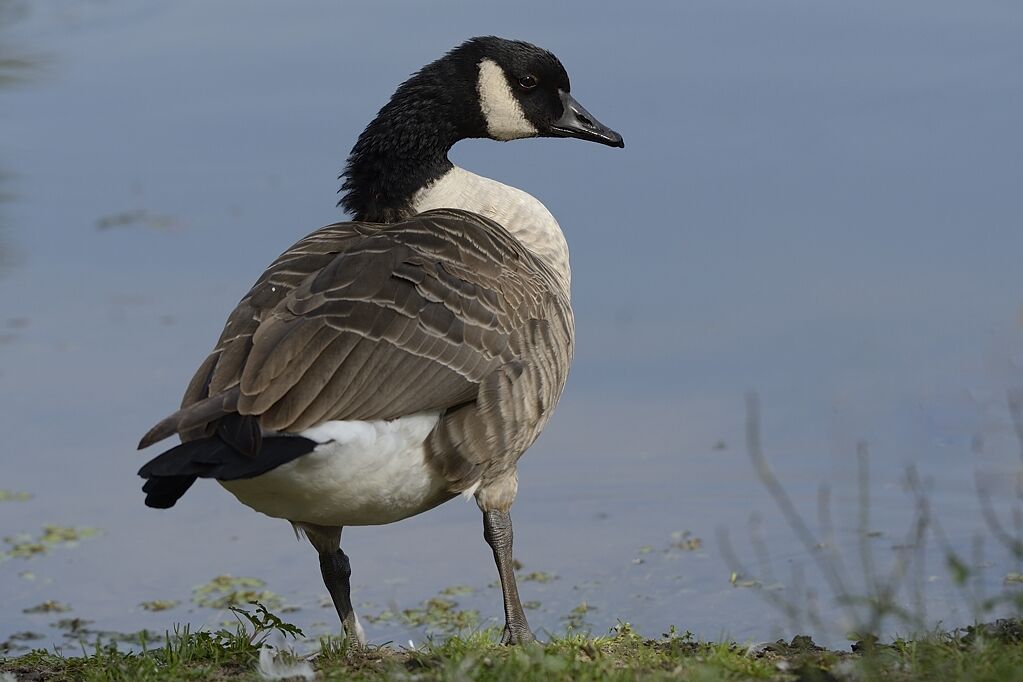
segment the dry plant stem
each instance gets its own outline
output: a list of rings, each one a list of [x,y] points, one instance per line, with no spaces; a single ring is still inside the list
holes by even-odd
[[[773,569],[768,548],[761,532],[762,518],[757,514],[751,515],[749,531],[751,544],[757,557],[763,579],[760,590],[768,594],[775,595],[777,583]],[[800,616],[798,602],[788,600],[779,594],[772,602],[785,614],[790,625],[794,628],[798,627]],[[794,586],[802,586],[801,581],[794,582]],[[793,594],[799,594],[801,590],[795,590]]]
[[[882,583],[878,595],[878,608],[898,616],[906,623],[921,629],[925,627],[925,621],[920,611],[911,612],[899,607],[896,600],[898,593],[914,559],[919,563],[924,563],[922,550],[930,523],[929,506],[925,500],[921,500],[915,507],[914,520],[901,545],[896,551],[896,558],[887,580]],[[879,613],[879,618],[885,614]],[[880,619],[877,625],[880,627]]]
[[[831,495],[830,488],[822,483],[818,490],[818,524],[821,529],[823,540],[821,547],[829,554],[829,558],[836,563],[840,572],[845,573],[841,555],[837,550],[837,539],[831,513]]]
[[[812,589],[807,587],[803,566],[798,563],[793,563],[791,582],[793,595],[805,595],[805,609],[807,622],[817,631],[823,631],[816,608],[816,596]],[[790,620],[793,630],[798,629],[800,622],[800,609],[798,603],[793,603]]]
[[[989,603],[986,597],[984,582],[978,569],[975,573],[973,581],[974,602],[980,606],[980,608],[986,611],[989,607]],[[984,537],[978,533],[973,539],[972,546],[972,559],[974,568],[978,568],[984,566]],[[974,615],[979,620],[981,611],[975,611]]]
[[[1001,523],[993,507],[990,492],[979,476],[975,475],[975,484],[983,518],[988,529],[997,541],[1012,553],[1015,558],[1023,560],[1023,541],[1013,536]]]
[[[966,563],[952,547],[937,517],[929,516],[928,524],[945,558],[946,562],[954,572],[961,569],[967,572],[966,578],[969,579],[971,572]],[[907,471],[907,486],[909,490],[916,498],[918,507],[924,507],[928,505],[927,491],[914,467],[910,467]],[[976,595],[969,588],[969,583],[962,583],[962,588],[959,592],[971,614],[978,618],[983,611],[983,605],[977,600]]]
[[[1012,510],[1014,528],[1016,535],[1017,542],[1023,545],[1023,513],[1018,504]],[[1015,567],[1017,571],[1020,569],[1021,563],[1023,563],[1023,556],[1021,556],[1014,554],[1015,563]]]
[[[759,397],[754,392],[746,395],[746,440],[747,450],[760,480],[781,510],[787,522],[807,551],[813,558],[833,593],[843,602],[847,602],[849,594],[844,577],[836,564],[827,560],[820,550],[820,544],[805,523],[786,492],[769,467],[761,445]],[[849,617],[855,622],[855,610],[846,609]]]
[[[1018,562],[1023,560],[1023,517],[1018,505],[1013,508],[1012,515],[1015,535],[1007,530],[999,519],[992,502],[990,491],[979,475],[975,475],[975,483],[983,517],[988,530],[999,543],[1009,551]],[[1023,389],[1018,388],[1007,391],[1007,407],[1019,445],[1021,458],[1023,458]],[[1023,490],[1017,488],[1016,492],[1017,498],[1023,499]]]
[[[884,616],[891,614],[898,616],[905,622],[919,628],[924,628],[924,622],[919,612],[911,612],[898,606],[896,599],[902,583],[915,556],[922,562],[922,557],[918,548],[922,547],[930,521],[929,506],[925,498],[917,501],[914,512],[914,520],[902,543],[896,551],[895,560],[886,580],[872,578],[873,583],[871,611],[871,633],[879,630]],[[869,495],[861,496],[861,505],[869,506]],[[861,454],[867,454],[864,449]]]
[[[759,403],[756,394],[747,395],[747,448],[759,477],[782,512],[789,526],[812,557],[847,618],[861,634],[878,634],[887,616],[893,616],[914,627],[923,627],[922,591],[918,591],[916,603],[921,606],[911,611],[898,605],[896,598],[915,558],[920,556],[930,519],[929,507],[925,497],[920,497],[915,506],[913,522],[896,554],[892,567],[886,574],[880,574],[875,563],[870,535],[869,454],[865,443],[858,444],[858,473],[859,553],[867,593],[863,596],[853,595],[847,588],[846,574],[836,543],[830,508],[830,494],[823,486],[818,493],[818,514],[823,532],[830,542],[820,543],[798,512],[784,488],[770,469],[763,451],[760,434]],[[798,620],[799,610],[796,605],[768,591],[759,591],[768,601],[779,608],[792,620]],[[719,534],[726,561],[742,570],[725,533]],[[751,530],[751,540],[762,566],[770,566],[760,554],[766,552],[755,526]],[[808,604],[807,615],[811,620],[820,620],[814,604]]]
[[[793,601],[786,600],[779,592],[761,589],[756,591],[763,599],[783,613],[793,627],[798,628],[800,624],[798,605]],[[731,544],[727,529],[719,527],[716,532],[718,545],[726,564],[730,570],[739,575],[749,575],[746,568],[738,558]]]
[[[964,560],[952,547],[931,508],[928,489],[912,466],[907,468],[905,488],[914,500],[913,520],[901,543],[894,546],[895,555],[889,571],[879,571],[871,540],[869,453],[865,443],[858,443],[858,550],[866,591],[864,595],[852,594],[837,546],[835,530],[831,515],[829,490],[822,486],[818,492],[817,507],[820,528],[826,543],[819,543],[768,464],[761,444],[759,402],[755,393],[747,396],[746,432],[747,450],[760,480],[766,488],[798,540],[813,559],[836,600],[860,635],[879,634],[886,619],[891,617],[913,628],[926,629],[926,548],[929,529],[933,529],[935,541],[955,579],[958,591],[973,617],[978,620],[996,606],[1008,603],[1023,607],[1023,597],[1014,593],[1001,593],[987,600],[978,567],[983,566],[983,536],[975,537],[970,560]],[[1011,530],[1002,523],[995,511],[989,491],[978,477],[976,483],[982,512],[989,531],[1019,562],[1023,562],[1023,512],[1018,504],[1012,508]],[[770,559],[760,531],[759,517],[751,518],[750,540],[763,576],[774,581]],[[797,626],[803,610],[793,601],[771,590],[758,590],[758,594],[785,614]],[[1023,389],[1009,394],[1009,409],[1023,453]],[[726,530],[718,529],[718,536],[723,558],[735,572],[748,575],[733,550]],[[819,630],[827,629],[817,610],[816,594],[806,588],[806,617]],[[908,589],[909,607],[900,606],[897,600]],[[804,595],[801,576],[793,580],[800,584],[800,590],[788,594]],[[914,585],[906,586],[908,576],[914,576]],[[1015,491],[1018,498],[1023,501],[1023,489]],[[982,445],[975,438],[974,451]]]
[[[1010,416],[1019,445],[1020,456],[1023,460],[1023,388],[1014,388],[1007,391],[1007,403]]]
[[[749,531],[750,541],[757,558],[760,573],[763,577],[763,582],[767,585],[772,585],[776,583],[767,546],[760,531],[762,524],[762,519],[756,512],[750,516],[749,525]]]
[[[866,443],[861,441],[857,443],[857,468],[859,525],[858,530],[859,550],[867,595],[879,595],[879,587],[876,577],[876,570],[873,559],[870,533],[869,492],[869,455]]]
[[[913,586],[913,606],[917,619],[922,623],[927,623],[926,596],[927,575],[926,568],[926,556],[927,536],[926,529],[930,524],[931,513],[929,500],[924,496],[916,500],[920,522],[918,526],[918,543],[911,548],[915,555],[915,565],[917,569]]]

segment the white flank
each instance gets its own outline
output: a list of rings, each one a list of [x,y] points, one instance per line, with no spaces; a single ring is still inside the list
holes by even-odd
[[[271,517],[328,526],[373,525],[394,522],[422,512],[450,498],[446,480],[426,465],[423,443],[439,419],[439,412],[412,415],[389,421],[345,421],[327,422],[298,434],[321,444],[311,452],[255,478],[221,482],[244,504]]]
[[[520,105],[512,93],[503,69],[495,62],[489,59],[480,61],[477,87],[481,109],[486,122],[488,131],[491,137],[498,140],[510,140],[536,136],[539,132],[526,118]]]
[[[263,680],[284,680],[289,679],[316,680],[316,675],[309,661],[288,662],[282,661],[274,648],[269,645],[264,645],[260,651],[257,671]]]
[[[456,166],[435,181],[417,192],[413,197],[413,207],[418,212],[439,208],[455,208],[467,210],[491,219],[503,226],[527,248],[551,267],[558,276],[565,291],[569,291],[571,280],[568,245],[560,226],[548,209],[533,196],[519,189],[470,172]]]

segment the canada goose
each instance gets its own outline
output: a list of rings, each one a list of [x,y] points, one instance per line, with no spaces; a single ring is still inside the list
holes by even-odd
[[[252,509],[290,521],[318,551],[322,575],[348,637],[361,645],[365,639],[350,600],[350,563],[339,544],[343,526],[385,524],[418,514],[460,494],[474,496],[484,518],[484,538],[493,551],[502,586],[506,620],[502,643],[519,643],[534,640],[520,603],[512,566],[512,527],[509,511],[517,491],[517,461],[544,428],[563,389],[574,350],[567,243],[556,221],[540,202],[524,192],[453,166],[446,153],[464,138],[574,137],[623,148],[622,136],[601,124],[571,97],[568,75],[554,54],[525,42],[482,36],[463,43],[406,80],[360,136],[346,163],[341,204],[355,220],[329,225],[300,240],[273,262],[231,314],[216,347],[196,371],[178,411],[161,421],[140,440],[141,449],[177,433],[183,442],[141,468],[148,507],[170,508],[198,478],[213,478]]]

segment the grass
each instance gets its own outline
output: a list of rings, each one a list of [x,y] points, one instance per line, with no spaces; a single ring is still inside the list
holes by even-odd
[[[371,647],[362,651],[351,650],[342,639],[321,639],[318,651],[307,657],[280,653],[276,665],[306,661],[306,671],[323,680],[474,680],[502,682],[521,680],[609,681],[646,680],[930,680],[1005,681],[1019,679],[1023,666],[1023,622],[1012,620],[882,644],[874,641],[858,642],[847,652],[821,649],[807,636],[755,646],[726,642],[699,642],[689,633],[669,632],[656,639],[644,638],[623,622],[604,638],[578,634],[552,637],[548,643],[519,647],[505,647],[498,644],[499,632],[492,629],[430,642],[420,648]],[[258,604],[253,612],[234,608],[239,624],[234,630],[192,631],[186,626],[177,628],[155,647],[142,635],[134,652],[98,642],[79,656],[65,656],[42,649],[0,661],[0,679],[43,680],[133,681],[164,680],[266,680],[260,672],[262,649],[270,638],[298,639],[304,634]]]

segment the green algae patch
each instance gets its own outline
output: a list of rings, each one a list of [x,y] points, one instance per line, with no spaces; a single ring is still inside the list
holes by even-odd
[[[280,608],[282,601],[279,596],[265,589],[266,585],[264,581],[251,577],[235,577],[228,575],[220,575],[205,584],[193,589],[192,602],[198,606],[216,609],[224,609],[234,606],[255,602],[261,602],[272,608]]]
[[[48,600],[39,604],[22,610],[23,613],[28,614],[57,613],[63,613],[71,611],[71,607],[55,600]]]
[[[563,619],[566,623],[566,627],[570,630],[578,630],[583,629],[586,625],[586,617],[590,612],[595,610],[595,607],[591,606],[584,600],[571,610]]]
[[[179,605],[180,601],[171,599],[158,599],[154,600],[143,601],[139,605],[144,611],[156,612],[165,611],[174,608]]]
[[[386,609],[378,614],[368,613],[359,616],[363,619],[372,624],[379,623],[384,623],[394,621],[397,616],[394,612],[388,609]]]
[[[87,527],[80,528],[56,525],[44,525],[41,533],[37,537],[30,534],[22,534],[4,537],[3,541],[7,546],[6,551],[0,552],[0,559],[6,559],[13,558],[26,559],[46,554],[56,547],[74,547],[81,540],[95,536],[99,533],[98,529]]]
[[[0,502],[22,502],[31,500],[34,496],[31,493],[19,491],[0,490]]]
[[[460,610],[456,601],[443,597],[435,597],[425,601],[420,608],[402,610],[402,620],[410,626],[419,627],[426,627],[428,631],[437,632],[453,632],[462,631],[476,626],[479,620],[478,610]]]
[[[519,580],[526,582],[535,582],[543,584],[549,583],[557,579],[557,575],[543,571],[533,571],[519,577]]]
[[[702,539],[696,536],[688,531],[676,531],[671,534],[671,541],[670,548],[685,551],[697,551],[702,549],[703,543]]]

